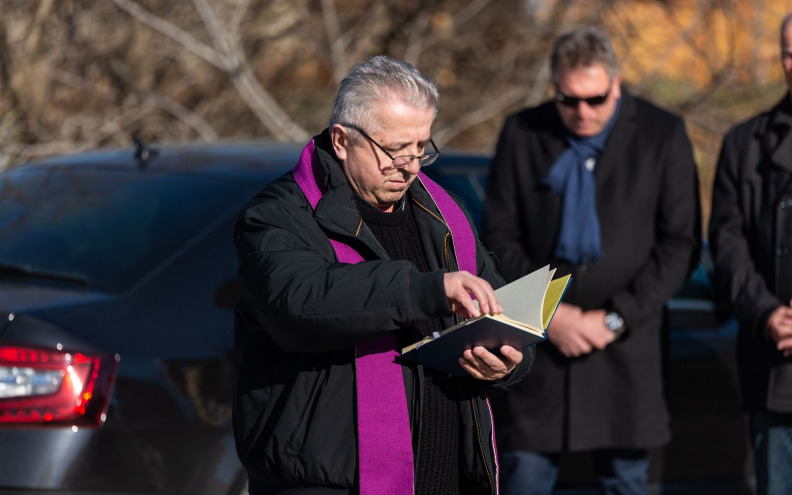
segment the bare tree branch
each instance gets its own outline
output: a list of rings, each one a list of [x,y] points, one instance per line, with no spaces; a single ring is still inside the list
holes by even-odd
[[[142,100],[153,104],[174,116],[196,131],[203,141],[217,141],[218,135],[214,128],[199,115],[165,95],[151,91],[144,91],[137,89],[133,79],[125,68],[117,60],[111,63],[112,71],[131,88]],[[64,71],[53,74],[53,79],[90,94],[97,95],[95,88],[92,83],[72,73]],[[113,91],[108,94],[99,96],[111,101],[117,98],[117,92]],[[123,130],[119,127],[115,127],[119,131]],[[104,138],[98,138],[97,142]]]
[[[160,93],[152,91],[142,91],[136,88],[136,84],[124,66],[116,61],[112,61],[111,67],[116,75],[124,81],[143,100],[154,104],[172,115],[183,122],[196,131],[203,140],[209,142],[217,140],[218,135],[214,128],[203,118],[180,103]]]
[[[487,6],[496,3],[496,0],[473,0],[464,8],[454,15],[451,27],[452,32],[457,32],[470,21]],[[408,55],[410,59],[416,62],[422,53],[426,52],[446,36],[442,37],[435,33],[433,33],[427,36],[422,37],[417,41],[410,44],[408,48]],[[427,21],[431,18],[431,14]]]
[[[205,25],[222,56],[229,61],[226,70],[239,94],[257,116],[262,123],[266,127],[274,134],[277,139],[303,141],[309,139],[309,134],[291,119],[260,84],[248,65],[242,47],[237,44],[233,44],[228,38],[215,13],[206,0],[193,0]]]
[[[232,15],[229,25],[229,33],[232,37],[235,43],[241,44],[241,40],[240,27],[249,6],[251,0],[239,0]]]
[[[214,11],[206,0],[192,0],[215,46],[209,47],[174,25],[152,14],[131,0],[113,0],[119,7],[151,28],[172,39],[211,64],[223,71],[231,80],[240,95],[260,121],[277,139],[305,141],[310,135],[291,119],[260,84],[249,67],[243,50],[238,40],[230,37]]]
[[[162,19],[151,13],[132,0],[113,0],[117,6],[150,28],[172,39],[207,62],[222,70],[225,69],[223,60],[217,52],[217,51],[199,41],[192,36],[173,24]]]
[[[236,50],[237,47],[232,45],[226,30],[217,17],[216,13],[206,0],[192,0],[214,44],[215,51],[220,54],[223,65],[222,69],[229,73],[235,71],[242,62],[240,55],[241,50]]]
[[[426,35],[432,17],[432,13],[436,4],[436,0],[430,0],[428,6],[424,7],[423,4],[416,20],[413,24],[412,29],[410,33],[409,40],[404,56],[404,60],[417,67],[420,56],[423,51],[427,36]]]
[[[144,101],[140,104],[128,109],[124,112],[114,119],[106,121],[100,121],[93,135],[91,147],[94,147],[109,136],[116,136],[116,140],[121,144],[125,145],[131,142],[130,134],[127,129],[129,125],[144,118],[157,108],[156,102],[151,99]]]
[[[549,63],[545,61],[539,65],[539,69],[531,85],[527,92],[524,105],[530,107],[538,105],[545,97],[547,87],[550,82],[551,78]]]
[[[500,94],[497,98],[458,119],[451,124],[442,128],[437,132],[433,134],[434,140],[440,145],[449,141],[458,134],[471,127],[501,114],[505,108],[508,108],[525,98],[525,89],[521,87],[513,87]]]
[[[334,0],[321,0],[322,18],[324,24],[329,47],[333,76],[336,84],[339,84],[345,75],[346,69],[344,54],[348,44],[348,38],[341,35],[341,30],[334,3]]]
[[[118,97],[119,93],[115,88],[110,88],[107,91],[107,95],[97,91],[94,83],[76,75],[74,73],[67,71],[58,71],[53,73],[51,77],[55,81],[69,86],[87,94],[100,97],[109,101],[115,100]]]
[[[549,54],[541,50],[537,50],[533,59],[532,68],[527,71],[532,77],[527,88],[522,86],[507,86],[494,88],[498,96],[492,99],[484,107],[476,107],[469,113],[457,119],[452,123],[438,130],[436,141],[445,143],[472,127],[504,114],[507,110],[522,102],[522,106],[534,106],[538,104],[545,98],[547,85],[549,84],[551,77],[547,60]],[[549,40],[555,39],[558,33],[563,31],[572,24],[576,8],[582,0],[566,0],[555,4],[550,16],[549,29],[544,36]],[[472,2],[455,17],[455,28],[460,23],[466,22],[477,14],[489,4],[489,0],[479,0]],[[524,49],[515,50],[516,54],[525,56]],[[502,73],[502,70],[496,70],[495,73]]]
[[[219,136],[213,127],[202,117],[176,101],[160,93],[152,92],[144,92],[139,94],[145,99],[152,101],[159,107],[177,118],[195,130],[204,141],[211,142],[217,140]]]
[[[706,14],[710,8],[709,4],[705,2],[700,4],[695,18],[684,31],[681,31],[673,43],[669,43],[662,54],[654,59],[654,64],[652,70],[646,71],[640,81],[636,82],[633,86],[633,89],[636,93],[642,91],[648,82],[653,80],[669,59],[679,47],[690,42],[692,36],[699,28],[706,18]],[[628,59],[623,62],[627,63]]]

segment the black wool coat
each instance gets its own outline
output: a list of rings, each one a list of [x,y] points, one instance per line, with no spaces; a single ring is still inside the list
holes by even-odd
[[[768,316],[780,305],[789,305],[792,298],[792,104],[788,93],[774,108],[737,126],[725,136],[715,177],[709,238],[716,269],[716,281],[722,301],[730,308],[740,324],[737,352],[744,408],[749,411],[792,412],[792,358],[784,358],[767,336],[766,327]]]
[[[482,241],[501,260],[500,270],[508,282],[548,263],[558,268],[557,275],[572,273],[572,281],[563,300],[587,310],[604,308],[617,310],[625,319],[628,335],[604,349],[576,359],[567,359],[548,341],[538,345],[534,371],[513,390],[494,401],[499,450],[578,451],[612,447],[641,448],[660,445],[670,440],[669,418],[663,396],[662,369],[664,313],[665,303],[681,285],[698,259],[701,232],[698,181],[692,150],[682,119],[624,91],[619,114],[595,170],[596,202],[602,237],[603,258],[600,263],[575,266],[554,257],[562,210],[562,199],[541,182],[566,146],[565,129],[553,102],[523,111],[508,118],[500,136],[489,179]]]

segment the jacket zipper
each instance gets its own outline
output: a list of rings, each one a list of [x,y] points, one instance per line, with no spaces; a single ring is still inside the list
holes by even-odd
[[[482,434],[479,422],[479,420],[476,408],[476,398],[470,399],[473,416],[473,420],[476,428],[477,437],[479,444],[479,452],[488,478],[490,483],[491,491],[491,495],[496,495],[496,484],[494,481],[488,465],[487,460],[482,442]]]

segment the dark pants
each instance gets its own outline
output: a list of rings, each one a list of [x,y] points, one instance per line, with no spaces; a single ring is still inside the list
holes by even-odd
[[[757,495],[787,495],[792,494],[792,414],[768,413],[751,413],[749,417],[749,431],[754,452],[754,459],[757,488]]]
[[[501,474],[502,495],[550,495],[553,491],[558,475],[558,455],[526,451],[511,451],[500,453]],[[643,495],[647,494],[649,457],[646,450],[620,449],[618,450],[597,450],[590,453],[601,493],[605,495]]]

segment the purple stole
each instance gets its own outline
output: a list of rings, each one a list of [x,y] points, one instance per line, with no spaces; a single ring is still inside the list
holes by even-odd
[[[359,483],[361,495],[391,494],[396,495],[410,495],[414,493],[414,475],[412,441],[402,369],[395,359],[398,355],[395,334],[391,333],[378,340],[356,346],[356,373]],[[419,178],[435,202],[451,232],[459,268],[476,275],[476,243],[467,218],[456,203],[443,188],[420,172]],[[297,166],[293,170],[293,176],[314,210],[324,193],[316,182],[314,171],[318,166],[318,158],[313,139],[304,148]],[[350,246],[333,239],[329,239],[340,262],[353,264],[364,261],[361,255]]]

